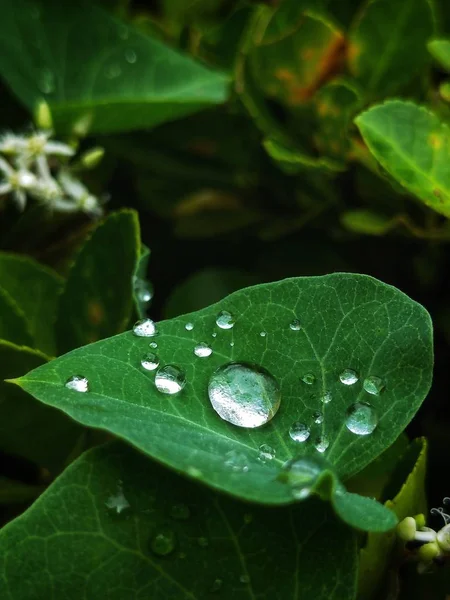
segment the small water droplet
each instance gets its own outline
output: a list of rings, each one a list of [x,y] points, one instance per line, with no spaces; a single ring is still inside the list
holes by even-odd
[[[125,50],[125,60],[130,64],[134,64],[137,60],[137,55],[134,49],[129,48]]]
[[[266,337],[267,336],[267,332],[263,331],[261,331],[259,335],[262,337]]]
[[[119,481],[117,488],[117,493],[110,496],[105,504],[108,509],[115,510],[118,515],[125,510],[130,507],[130,505],[123,492],[122,486]]]
[[[244,584],[248,584],[250,581],[250,577],[248,575],[244,574],[239,577],[239,581]]]
[[[332,396],[331,391],[325,391],[321,398],[321,400],[323,404],[327,404],[331,402],[332,398]]]
[[[262,444],[259,448],[259,453],[258,460],[263,463],[265,463],[274,459],[276,455],[276,450],[267,444]]]
[[[346,368],[340,373],[339,378],[341,382],[345,385],[352,385],[356,383],[359,379],[359,377],[356,371],[352,370],[353,369]]]
[[[152,371],[156,369],[159,365],[159,359],[157,355],[153,353],[148,353],[142,358],[141,363],[141,365],[145,370]]]
[[[319,411],[315,411],[312,415],[312,416],[314,423],[318,424],[322,424],[323,422],[323,413]]]
[[[297,421],[292,424],[289,430],[289,434],[292,440],[296,442],[304,442],[308,439],[310,435],[310,431],[309,427],[305,424]]]
[[[192,331],[194,328],[194,324],[190,322],[189,322],[185,324],[185,329],[188,331]]]
[[[104,72],[106,78],[111,80],[116,78],[120,76],[122,74],[122,70],[119,64],[118,63],[114,63],[112,64],[111,64],[107,67],[106,68]]]
[[[308,385],[311,385],[315,383],[316,379],[315,375],[311,372],[309,372],[300,377],[301,381]]]
[[[235,450],[231,450],[225,454],[225,465],[233,471],[246,473],[249,469],[248,461],[246,455],[242,453]]]
[[[171,507],[170,512],[170,516],[175,519],[180,520],[185,520],[189,519],[190,515],[190,510],[188,506],[184,504],[180,503],[181,504],[176,504]]]
[[[166,366],[159,368],[155,377],[155,385],[159,392],[166,394],[173,395],[178,393],[185,387],[186,379],[184,372],[178,367],[174,365],[166,365]]]
[[[149,343],[149,347],[153,349],[156,349],[158,346],[159,345],[155,342],[153,341]]]
[[[87,378],[83,376],[79,375],[72,376],[66,381],[65,386],[67,388],[79,392],[89,392],[89,383]]]
[[[137,279],[135,283],[135,292],[138,302],[142,304],[148,304],[153,297],[153,288],[150,283],[143,279]]]
[[[316,450],[321,453],[325,452],[329,446],[329,441],[327,437],[325,436],[319,436],[315,441],[314,445]]]
[[[45,67],[40,70],[38,77],[38,86],[41,92],[45,94],[50,94],[54,92],[56,87],[56,82],[54,73],[47,67]]]
[[[384,390],[385,386],[384,381],[380,377],[374,376],[370,376],[365,379],[363,384],[364,390],[368,393],[372,395],[380,395],[383,390]]]
[[[209,542],[207,538],[205,537],[199,537],[197,540],[198,545],[203,548],[205,548],[209,546]]]
[[[230,343],[230,347],[234,347],[235,343],[236,342],[232,341]]]
[[[376,411],[370,404],[362,402],[358,402],[351,405],[347,410],[346,427],[353,433],[359,435],[367,435],[372,433],[378,425],[378,417]]]
[[[194,354],[198,357],[205,358],[203,357],[208,357],[212,354],[212,350],[210,346],[206,343],[205,342],[201,342],[194,347]]]
[[[299,319],[294,319],[290,324],[289,326],[292,331],[297,331],[301,330],[301,324]]]
[[[222,419],[237,426],[251,428],[259,427],[269,422],[279,409],[281,398],[280,388],[277,382],[269,372],[261,367],[244,363],[229,363],[221,367],[212,374],[208,386],[208,395],[214,409]]]
[[[292,494],[294,498],[302,500],[306,498],[310,495],[315,482],[320,475],[324,468],[323,459],[308,457],[300,457],[289,460],[284,466],[279,476],[281,481],[290,485]]]
[[[188,466],[187,469],[187,473],[192,477],[197,479],[202,477],[202,473],[201,470],[193,466]]]
[[[173,552],[176,546],[176,537],[174,532],[169,529],[165,528],[155,534],[151,541],[150,547],[153,552],[154,553],[159,556],[164,556],[168,555]]]
[[[216,578],[213,583],[211,587],[211,592],[217,592],[221,590],[223,584],[223,580],[219,578]]]
[[[213,338],[216,338],[217,337],[217,333],[215,332],[214,332],[211,334]]]
[[[151,319],[147,318],[143,319],[137,321],[134,325],[132,330],[134,334],[139,337],[151,337],[157,335],[157,329],[155,323]]]
[[[224,310],[218,314],[216,319],[216,323],[219,328],[227,330],[233,328],[233,327],[235,323],[235,319],[233,315],[229,312]]]

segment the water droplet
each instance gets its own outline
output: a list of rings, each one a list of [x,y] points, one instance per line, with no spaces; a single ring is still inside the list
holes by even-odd
[[[130,64],[134,64],[137,60],[137,55],[135,51],[132,49],[130,48],[125,50],[125,60]]]
[[[259,335],[262,337],[266,337],[267,336],[267,332],[263,331],[261,331]]]
[[[259,427],[269,422],[280,408],[281,394],[278,383],[268,371],[259,366],[242,363],[230,363],[221,367],[212,374],[208,386],[208,395],[214,409],[222,419],[237,426],[251,428]]]
[[[323,413],[322,413],[319,411],[315,411],[312,415],[312,416],[314,423],[318,424],[322,424],[323,422]]]
[[[309,496],[316,481],[325,467],[323,459],[318,457],[303,457],[299,458],[295,458],[285,463],[279,477],[281,481],[290,485],[292,494],[294,498],[302,500]]]
[[[365,391],[370,394],[375,395],[380,395],[384,389],[385,385],[383,381],[380,377],[374,376],[368,376],[364,381],[363,386]]]
[[[135,283],[135,292],[138,302],[144,304],[148,304],[153,297],[153,288],[150,283],[143,279],[137,279]]]
[[[150,546],[152,551],[159,556],[165,556],[173,552],[175,548],[176,544],[176,538],[175,534],[172,530],[164,528],[160,531],[152,538]]]
[[[355,384],[358,380],[359,378],[358,374],[354,370],[347,368],[342,371],[339,376],[340,381],[345,385],[351,385]]]
[[[122,70],[119,64],[118,63],[115,63],[111,64],[106,68],[104,72],[106,78],[111,80],[116,78],[120,76],[122,72]]]
[[[117,489],[117,493],[109,497],[105,504],[107,508],[115,510],[118,515],[126,509],[130,507],[130,505],[123,492],[121,483],[118,483]]]
[[[325,452],[329,446],[329,441],[327,437],[325,436],[319,436],[315,441],[314,445],[316,450],[321,453]]]
[[[194,354],[198,357],[205,358],[203,357],[208,357],[212,354],[212,350],[210,346],[206,343],[204,342],[200,342],[202,343],[197,344],[194,349]]]
[[[352,433],[359,435],[367,435],[372,433],[378,425],[378,417],[375,409],[370,404],[362,402],[357,402],[349,407],[347,411],[346,426]]]
[[[291,426],[289,430],[289,434],[292,440],[296,442],[304,442],[308,439],[310,435],[310,431],[309,427],[305,424],[301,422],[294,422]]]
[[[194,328],[194,324],[190,322],[189,322],[185,324],[185,329],[188,331],[192,331]]]
[[[74,375],[67,380],[65,384],[65,388],[79,392],[89,392],[89,383],[87,378],[83,376],[79,375]]]
[[[54,92],[56,87],[55,75],[49,68],[45,67],[40,70],[38,78],[38,86],[41,92],[45,94],[50,94]]]
[[[259,448],[259,453],[258,460],[263,463],[265,463],[274,459],[276,455],[276,450],[270,446],[266,444],[262,444]]]
[[[236,342],[232,341],[230,343],[230,347],[234,347],[235,343]]]
[[[150,342],[149,347],[153,349],[155,349],[159,346],[158,345],[155,341],[151,341],[153,342]]]
[[[211,587],[211,592],[217,592],[221,590],[223,584],[223,580],[219,578],[216,578],[213,583]]]
[[[187,468],[187,472],[191,477],[196,478],[200,478],[202,477],[202,473],[201,470],[193,466],[188,466]]]
[[[190,515],[190,510],[188,506],[184,504],[176,504],[171,507],[170,514],[171,517],[178,520],[185,520],[189,519]]]
[[[331,391],[325,391],[321,398],[321,400],[323,404],[327,404],[331,402],[332,398],[332,396]]]
[[[207,538],[205,537],[199,537],[197,540],[198,545],[203,548],[205,548],[209,546],[209,542]]]
[[[151,319],[147,318],[143,319],[137,321],[134,325],[132,330],[134,334],[139,337],[151,337],[157,335],[157,329],[155,323]]]
[[[215,332],[214,332],[211,334],[213,338],[216,338],[217,337],[217,333]]]
[[[233,327],[235,323],[235,319],[233,315],[229,312],[224,310],[225,311],[222,311],[218,314],[216,319],[216,323],[219,328],[227,330],[233,328]]]
[[[156,369],[159,365],[159,359],[157,355],[153,353],[148,353],[143,357],[141,361],[141,365],[145,370],[152,371]]]
[[[301,330],[301,324],[299,320],[298,319],[294,319],[290,324],[289,326],[292,331],[297,331]]]
[[[248,584],[250,581],[250,577],[248,575],[244,574],[239,577],[239,581],[244,584]]]
[[[236,472],[242,472],[246,473],[249,469],[248,461],[246,455],[242,453],[235,450],[231,450],[225,454],[225,465],[233,471]]]
[[[300,378],[305,384],[310,385],[314,384],[316,380],[316,379],[315,375],[311,372],[309,372],[305,374]]]
[[[174,365],[166,365],[166,366],[159,368],[155,377],[155,385],[159,392],[166,394],[173,395],[178,393],[185,387],[186,379],[184,372],[178,367]]]

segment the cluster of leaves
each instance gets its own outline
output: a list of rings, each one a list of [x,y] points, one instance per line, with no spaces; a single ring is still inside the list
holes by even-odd
[[[59,139],[88,138],[107,150],[101,168],[87,174],[93,194],[111,193],[110,213],[97,224],[78,214],[54,214],[36,203],[20,215],[10,203],[0,203],[0,449],[5,467],[0,470],[0,494],[4,526],[0,533],[0,596],[7,598],[203,598],[213,594],[226,598],[444,598],[449,589],[448,568],[420,579],[394,531],[398,519],[426,512],[426,438],[410,441],[404,432],[430,390],[433,364],[432,329],[428,313],[404,293],[367,275],[339,274],[307,277],[338,270],[371,272],[405,288],[436,311],[440,347],[445,357],[450,318],[446,293],[445,245],[450,238],[450,147],[449,116],[450,10],[444,0],[282,0],[278,2],[162,0],[150,8],[117,1],[62,3],[55,0],[14,0],[3,6],[0,27],[0,69],[6,101],[0,124],[6,128],[25,125],[46,102]],[[238,428],[220,419],[208,401],[208,380],[217,368],[233,360],[262,366],[280,382],[281,410],[269,424],[257,429]],[[175,364],[188,380],[180,394],[165,397],[154,386],[154,374],[140,367],[150,343],[127,330],[148,311],[158,322],[157,352],[160,365]],[[345,427],[346,410],[354,402],[372,402],[379,424],[371,435],[356,435]],[[311,438],[301,445],[288,436],[293,422],[311,423]],[[449,421],[436,434],[427,415],[426,425],[410,431],[447,441]],[[89,392],[81,393],[64,386],[74,374],[88,378]],[[220,310],[229,310],[237,322],[225,332],[215,325]],[[372,376],[382,377],[383,393],[369,396],[363,380]],[[338,375],[349,367],[360,377],[353,386],[343,386]],[[151,272],[157,295],[150,311],[151,288],[147,282],[149,251],[152,247]],[[212,346],[212,355],[200,358],[192,350],[201,341]],[[303,469],[299,482],[284,466],[292,459]],[[318,435],[329,444],[322,457],[314,446]],[[312,414],[321,409],[323,422],[312,424]],[[313,385],[300,380],[305,373],[315,373]],[[291,320],[300,319],[300,331],[290,329]],[[438,477],[440,495],[450,494]]]

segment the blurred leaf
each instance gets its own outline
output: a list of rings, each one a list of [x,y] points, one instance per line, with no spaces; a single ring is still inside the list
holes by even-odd
[[[147,313],[147,309],[153,295],[153,287],[147,280],[147,272],[150,255],[150,249],[142,243],[139,259],[136,264],[135,272],[133,278],[133,288],[134,300],[138,316],[141,318],[145,317]]]
[[[31,334],[29,330],[25,314],[17,305],[11,296],[0,286],[0,340],[7,340],[15,343],[29,346],[33,345]]]
[[[313,598],[317,600],[355,600],[356,546],[353,532],[339,522],[319,500],[295,509],[268,509],[253,507],[211,492],[164,469],[122,444],[108,445],[85,454],[56,480],[31,508],[0,532],[0,595],[5,598],[13,594],[15,600],[30,599],[30,589],[35,598],[57,597],[72,600],[97,597],[108,598],[170,598],[175,600],[202,599],[211,597],[270,600],[277,598]],[[326,571],[317,561],[318,555],[327,566]]]
[[[50,105],[57,132],[69,132],[81,118],[90,132],[104,133],[150,127],[197,111],[211,104],[223,103],[227,97],[227,81],[224,75],[213,71],[113,17],[90,2],[62,3],[56,0],[33,2],[29,0],[18,0],[3,7],[0,29],[0,73],[23,103],[32,111],[43,96]],[[86,42],[80,44],[80,34]]]
[[[36,347],[50,355],[55,354],[54,325],[54,319],[57,308],[58,298],[62,284],[62,279],[52,270],[28,257],[6,253],[0,253],[0,283],[3,289],[7,291],[24,315],[29,329]]]
[[[97,227],[88,238],[78,253],[70,270],[60,299],[56,325],[56,334],[59,352],[61,353],[83,345],[121,332],[126,328],[132,315],[133,303],[133,280],[140,253],[140,236],[139,225],[136,213],[131,210],[124,210],[111,214],[102,222]]]
[[[350,71],[364,87],[367,95],[385,97],[409,83],[423,69],[429,58],[426,44],[434,32],[434,23],[431,3],[427,0],[366,0],[365,5],[356,18],[351,29],[348,53],[348,60]]]
[[[336,173],[346,168],[340,163],[331,158],[323,157],[315,157],[309,156],[296,149],[287,147],[272,139],[266,139],[263,144],[268,154],[278,165],[285,173],[293,175],[298,174],[307,169],[314,169],[328,173]]]
[[[445,70],[450,72],[450,40],[444,39],[436,39],[428,42],[427,47],[430,53],[433,57]]]
[[[426,109],[410,102],[393,100],[373,107],[359,115],[355,120],[367,145],[384,169],[389,173],[410,192],[418,197],[428,206],[446,216],[450,216],[450,172],[448,168],[450,160],[450,135],[448,126],[440,121],[438,117]]]
[[[347,229],[356,233],[378,236],[387,234],[397,223],[396,220],[368,209],[358,209],[354,210],[350,210],[343,213],[340,218],[342,225]]]

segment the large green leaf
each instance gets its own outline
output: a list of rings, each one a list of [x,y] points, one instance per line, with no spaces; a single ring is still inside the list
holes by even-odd
[[[14,300],[25,316],[30,331],[32,335],[35,346],[48,354],[55,354],[54,330],[53,325],[58,300],[58,296],[62,282],[59,276],[52,270],[27,257],[8,253],[0,253],[0,284]]]
[[[240,290],[217,304],[195,313],[160,323],[158,336],[154,338],[137,337],[129,332],[74,351],[30,373],[18,381],[19,385],[47,404],[58,407],[83,424],[105,429],[124,438],[148,454],[215,487],[247,499],[270,504],[292,502],[292,489],[278,479],[281,467],[290,457],[318,457],[315,443],[321,435],[330,442],[324,454],[329,468],[341,477],[347,477],[359,471],[393,442],[414,415],[429,389],[432,371],[432,333],[429,315],[422,307],[394,288],[367,276],[347,274],[335,274],[330,276],[292,279]],[[280,385],[282,399],[280,411],[265,427],[250,429],[233,425],[219,418],[208,400],[208,382],[217,368],[232,361],[255,364],[267,369]],[[153,373],[140,368],[140,362],[149,351],[157,352],[161,365],[175,364],[186,373],[187,384],[179,395],[166,395],[156,391]],[[346,410],[356,401],[370,403],[378,414],[379,425],[371,435],[354,435],[346,426]],[[311,428],[311,436],[304,444],[292,441],[288,430],[298,420]],[[77,374],[87,377],[91,387],[87,394],[64,388],[67,379]],[[236,317],[236,326],[226,331],[216,326],[216,318],[220,310],[228,311]],[[379,377],[385,387],[378,397],[365,391],[368,377]],[[193,350],[198,342],[210,343],[214,352],[207,359],[195,356]],[[352,385],[341,384],[340,375],[348,367],[359,373],[359,380]],[[260,461],[260,447],[264,443],[275,449],[276,457],[264,463]],[[311,372],[317,380],[309,385],[300,379]],[[314,423],[314,411],[323,411],[323,423]],[[300,328],[289,326],[296,317],[300,322]],[[149,341],[157,343],[157,349],[149,349]],[[193,329],[185,330],[186,323],[193,323]]]
[[[208,491],[152,464],[145,457],[118,443],[88,452],[66,470],[26,513],[5,527],[0,534],[0,597],[18,600],[53,597],[71,600],[163,598],[182,600],[215,597],[241,599],[351,600],[355,597],[356,545],[351,530],[339,523],[319,501],[309,503],[307,508],[270,509],[250,506]]]
[[[429,57],[426,44],[434,31],[433,15],[431,4],[428,0],[366,0],[365,6],[357,17],[350,31],[349,66],[352,73],[365,88],[368,94],[373,94],[384,97],[408,83],[414,76],[420,72]]]
[[[123,331],[128,325],[133,310],[134,292],[134,278],[140,255],[140,235],[138,218],[135,212],[130,210],[123,210],[109,215],[94,231],[80,250],[68,275],[59,303],[56,327],[56,332],[59,352],[63,352]]]
[[[18,344],[33,346],[31,335],[24,312],[20,309],[6,290],[2,288],[0,283],[0,339],[8,340]]]
[[[206,106],[224,102],[227,96],[227,82],[223,75],[212,71],[188,57],[180,54],[162,43],[115,19],[105,11],[89,2],[61,3],[56,0],[35,2],[30,0],[18,0],[2,6],[2,18],[0,26],[0,73],[23,103],[32,109],[43,96],[51,107],[57,131],[69,131],[80,118],[90,125],[90,130],[103,133],[150,127],[194,112]],[[86,43],[80,43],[81,36]]]
[[[359,115],[355,121],[368,147],[386,171],[407,189],[436,211],[450,217],[450,172],[448,168],[450,160],[450,134],[448,126],[440,121],[438,117],[426,109],[410,102],[394,100],[373,107]]]

